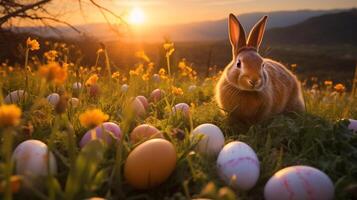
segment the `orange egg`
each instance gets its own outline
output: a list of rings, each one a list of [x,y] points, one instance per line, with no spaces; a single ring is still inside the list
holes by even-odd
[[[132,143],[136,143],[150,138],[161,138],[163,137],[159,130],[153,126],[148,124],[143,124],[138,126],[131,132],[130,137],[130,139]]]
[[[175,148],[172,143],[166,140],[162,139],[151,139],[141,144],[134,149],[129,155],[126,161],[124,168],[124,175],[126,179],[130,185],[137,189],[147,189],[152,188],[159,185],[165,181],[171,174],[174,170],[176,165],[176,152]]]

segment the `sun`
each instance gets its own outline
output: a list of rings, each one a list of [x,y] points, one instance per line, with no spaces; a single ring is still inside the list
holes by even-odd
[[[130,24],[137,25],[143,24],[145,20],[145,15],[141,8],[136,7],[131,10],[129,14],[128,21]]]

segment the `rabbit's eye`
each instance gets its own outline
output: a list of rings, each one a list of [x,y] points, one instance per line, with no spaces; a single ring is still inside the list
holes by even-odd
[[[241,61],[239,59],[237,62],[237,68],[241,68]]]

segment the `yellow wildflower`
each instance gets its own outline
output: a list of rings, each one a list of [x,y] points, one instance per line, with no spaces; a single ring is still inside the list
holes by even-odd
[[[50,64],[44,65],[39,68],[39,75],[46,79],[48,82],[53,81],[55,84],[60,85],[64,83],[67,78],[67,68],[66,66],[62,67],[56,62],[51,62]]]
[[[174,44],[171,42],[166,42],[163,44],[163,48],[167,51],[174,48]]]
[[[141,59],[142,59],[147,62],[150,62],[150,58],[148,57],[144,51],[137,51],[135,54],[135,56]]]
[[[96,53],[99,54],[104,52],[105,51],[101,48],[99,49],[98,49]]]
[[[182,89],[178,87],[172,86],[171,88],[172,94],[177,95],[183,95],[183,90]]]
[[[345,86],[343,84],[339,83],[340,84],[336,84],[334,87],[334,89],[337,91],[335,92],[343,93],[345,90]]]
[[[89,77],[85,83],[86,86],[91,86],[96,84],[99,78],[97,74],[93,74],[93,75]]]
[[[90,128],[98,125],[109,119],[109,116],[101,111],[100,109],[89,109],[91,110],[87,110],[79,116],[80,123],[83,127]]]
[[[327,86],[332,86],[333,82],[329,80],[325,80],[327,81],[324,81],[324,85]]]
[[[33,39],[33,40],[29,37],[26,42],[27,48],[31,50],[32,51],[34,51],[40,49],[40,46],[37,40],[35,39]]]
[[[20,123],[20,119],[21,115],[22,112],[20,108],[13,104],[9,105],[1,105],[0,108],[0,127],[16,126],[17,125]]]
[[[120,72],[116,71],[118,72],[114,72],[111,77],[115,79],[118,79],[120,76]]]
[[[44,55],[47,60],[51,62],[52,62],[57,58],[58,54],[59,53],[55,50],[52,50],[45,52]]]
[[[150,77],[151,76],[147,73],[146,72],[143,76],[142,74],[142,78],[144,81],[148,81]]]

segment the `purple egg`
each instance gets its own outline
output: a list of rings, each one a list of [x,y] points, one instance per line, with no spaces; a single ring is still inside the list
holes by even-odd
[[[82,138],[79,145],[80,145],[81,148],[91,141],[96,139],[100,139],[104,140],[107,144],[111,144],[112,142],[113,136],[118,140],[121,138],[122,134],[120,127],[116,124],[112,122],[104,122],[104,123],[86,132],[84,136]],[[110,132],[114,135],[111,136],[107,133],[103,134],[103,129],[107,130],[106,131],[106,132]]]

